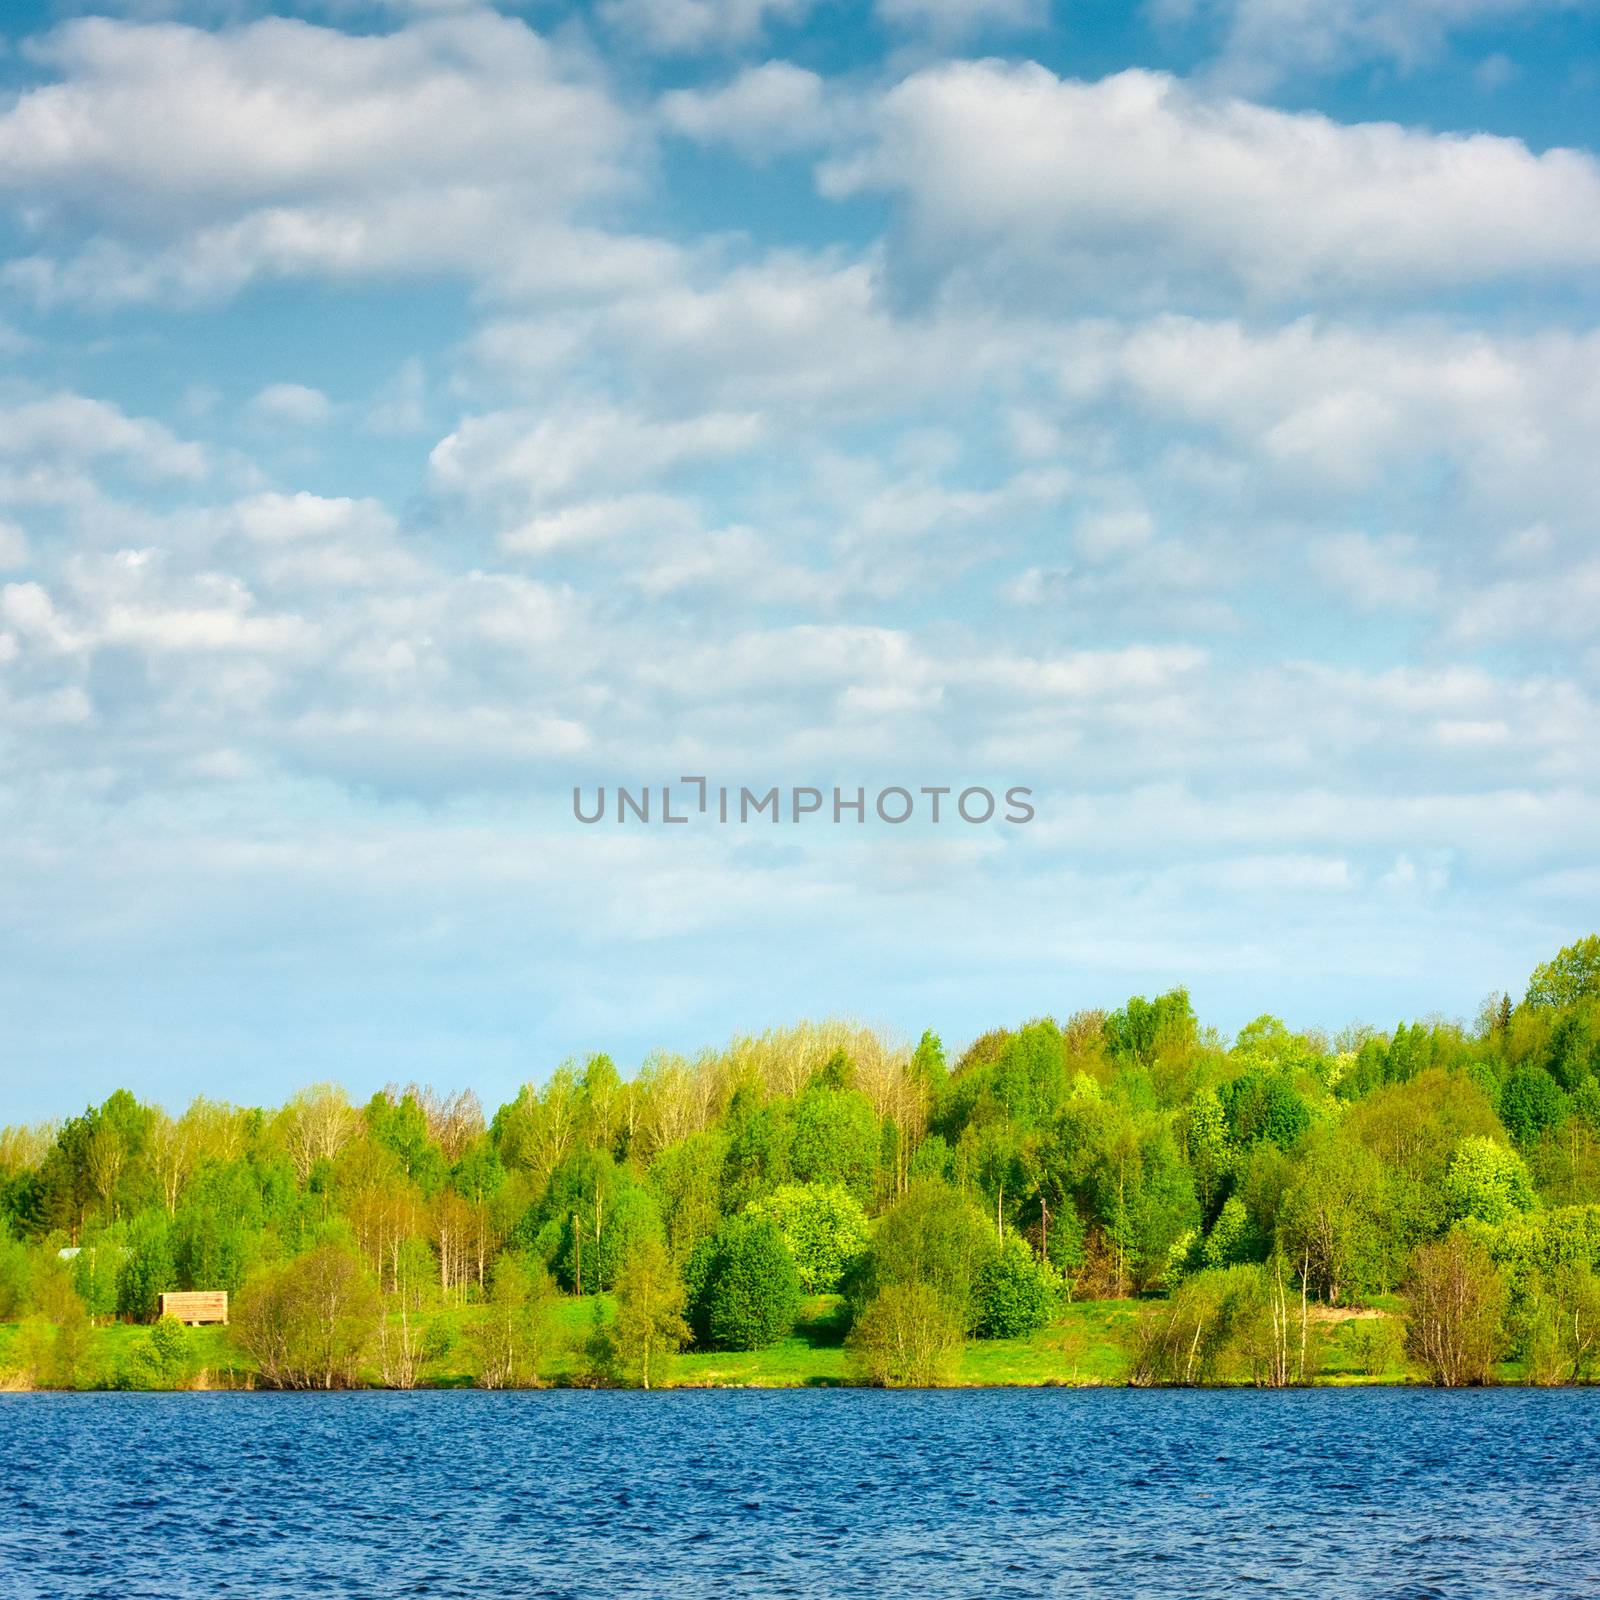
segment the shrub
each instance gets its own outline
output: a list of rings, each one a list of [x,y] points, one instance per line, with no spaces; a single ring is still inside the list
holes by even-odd
[[[495,1266],[489,1300],[470,1330],[469,1338],[474,1352],[478,1386],[489,1389],[519,1386],[536,1380],[540,1360],[548,1343],[553,1286],[541,1263],[507,1252]]]
[[[1505,1324],[1508,1297],[1505,1281],[1483,1245],[1458,1230],[1442,1241],[1421,1246],[1414,1255],[1408,1290],[1409,1308],[1406,1349],[1438,1385],[1449,1387],[1490,1382],[1494,1362],[1504,1353],[1507,1343]]]
[[[854,1317],[859,1318],[883,1290],[893,1284],[925,1284],[937,1291],[959,1320],[963,1333],[976,1327],[980,1313],[976,1288],[984,1268],[997,1247],[991,1225],[953,1188],[935,1179],[914,1180],[908,1192],[878,1221],[868,1249],[845,1278],[844,1291]]]
[[[373,1335],[379,1310],[378,1293],[359,1260],[337,1244],[329,1243],[255,1276],[240,1293],[235,1308],[234,1336],[258,1364],[263,1381],[270,1386],[291,1389],[337,1389],[355,1384],[360,1361]]]
[[[752,1350],[766,1347],[789,1334],[798,1314],[801,1288],[798,1270],[777,1226],[765,1217],[743,1215],[729,1219],[697,1249],[688,1274],[694,1298],[690,1304],[690,1320],[697,1340],[701,1345],[728,1350]]]
[[[1023,1338],[1047,1324],[1055,1314],[1061,1298],[1061,1279],[1052,1267],[1037,1260],[1024,1241],[1012,1234],[980,1272],[977,1290],[979,1308],[978,1335],[984,1338]]]
[[[948,1378],[962,1343],[962,1318],[946,1297],[931,1285],[913,1282],[886,1284],[859,1316],[846,1344],[853,1366],[864,1381],[883,1387],[932,1387]]]
[[[1306,1381],[1315,1373],[1320,1354],[1280,1262],[1203,1271],[1184,1281],[1165,1306],[1152,1308],[1144,1317],[1137,1334],[1129,1382],[1137,1385],[1197,1385],[1246,1381],[1260,1387],[1281,1387]]]
[[[1359,1318],[1351,1323],[1348,1338],[1349,1351],[1358,1371],[1370,1378],[1378,1378],[1400,1363],[1403,1356],[1402,1341],[1392,1320],[1386,1316]]]

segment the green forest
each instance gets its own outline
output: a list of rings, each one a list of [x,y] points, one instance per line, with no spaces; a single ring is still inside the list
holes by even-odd
[[[1588,936],[1535,969],[1522,995],[1492,994],[1472,1025],[1432,1017],[1328,1037],[1263,1014],[1228,1040],[1197,1018],[1185,990],[988,1032],[956,1054],[929,1031],[912,1045],[849,1022],[808,1023],[741,1038],[692,1058],[656,1053],[626,1077],[605,1053],[561,1065],[489,1114],[472,1093],[392,1086],[359,1105],[330,1083],[310,1086],[276,1109],[197,1099],[177,1116],[124,1090],[58,1124],[8,1126],[0,1134],[0,1388],[118,1388],[783,1384],[1099,1383],[1208,1384],[1590,1382],[1600,1364],[1600,936]],[[229,1325],[192,1328],[158,1313],[160,1294],[228,1290]]]

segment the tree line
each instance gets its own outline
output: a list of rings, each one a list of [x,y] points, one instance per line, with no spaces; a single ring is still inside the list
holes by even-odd
[[[123,1089],[62,1123],[0,1129],[0,1322],[20,1323],[9,1358],[37,1381],[81,1382],[93,1325],[114,1319],[152,1324],[164,1290],[229,1289],[236,1338],[262,1382],[291,1387],[418,1383],[445,1338],[462,1337],[476,1382],[496,1387],[537,1381],[554,1336],[551,1309],[565,1295],[594,1306],[583,1370],[594,1382],[662,1383],[681,1348],[759,1349],[788,1335],[806,1296],[835,1295],[864,1382],[938,1383],[967,1339],[1020,1337],[1048,1325],[1069,1298],[1137,1299],[1144,1307],[1131,1359],[1133,1382],[1305,1382],[1315,1371],[1314,1313],[1401,1296],[1410,1358],[1437,1383],[1484,1382],[1509,1358],[1536,1382],[1587,1381],[1600,1348],[1600,939],[1590,935],[1536,969],[1520,999],[1493,994],[1471,1026],[1435,1018],[1326,1037],[1263,1015],[1228,1041],[1199,1021],[1184,990],[984,1033],[951,1061],[931,1031],[911,1046],[845,1021],[775,1029],[690,1058],[656,1053],[626,1078],[605,1053],[563,1064],[486,1117],[474,1094],[394,1085],[356,1106],[336,1085],[314,1085],[275,1109],[198,1099],[177,1117]],[[183,1368],[184,1332],[166,1327],[138,1347],[139,1369],[114,1380],[159,1382]]]

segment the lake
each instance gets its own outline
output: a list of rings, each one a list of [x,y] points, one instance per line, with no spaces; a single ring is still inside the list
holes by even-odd
[[[630,1392],[0,1395],[0,1592],[12,1600],[185,1595],[515,1597],[589,1595],[1163,1596],[1572,1596],[1600,1596],[1600,1391],[1362,1389],[1261,1392],[1087,1390]]]

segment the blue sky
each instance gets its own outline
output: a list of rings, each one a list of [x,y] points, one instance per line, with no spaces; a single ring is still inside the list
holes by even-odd
[[[1269,1007],[1302,1027],[1460,1014],[1600,921],[1600,469],[1600,15],[1586,0],[1158,0],[1140,7],[1019,0],[604,0],[594,7],[132,0],[8,7],[0,81],[0,1121],[65,1113],[123,1083],[176,1106],[198,1091],[257,1102],[329,1076],[359,1091],[416,1077],[501,1100],[569,1055],[607,1048],[624,1064],[805,1015],[847,1014],[911,1039],[930,1025],[955,1044],[994,1024],[1188,984],[1203,1016],[1227,1032]],[[1029,784],[1040,813],[1027,827],[579,828],[571,786],[669,781],[686,772],[737,784]]]

